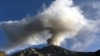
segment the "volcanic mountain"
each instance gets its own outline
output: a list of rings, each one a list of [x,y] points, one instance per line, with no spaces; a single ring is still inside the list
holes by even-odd
[[[100,50],[99,50],[95,52],[80,52],[68,50],[58,46],[50,45],[52,46],[48,46],[41,48],[28,48],[24,50],[18,52],[11,55],[9,56],[100,56]]]

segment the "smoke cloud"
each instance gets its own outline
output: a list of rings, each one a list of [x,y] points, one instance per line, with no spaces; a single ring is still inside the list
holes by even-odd
[[[10,42],[6,49],[10,49],[17,46],[22,45],[28,45],[37,44],[35,43],[42,41],[40,42],[44,42],[47,41],[48,43],[48,45],[55,45],[60,46],[61,42],[65,40],[65,38],[73,38],[77,36],[80,32],[84,32],[84,28],[85,30],[88,29],[90,33],[91,31],[92,33],[93,28],[94,30],[98,24],[98,22],[97,24],[95,20],[95,22],[91,20],[86,19],[82,13],[82,12],[79,8],[79,7],[74,5],[72,0],[55,0],[51,5],[42,12],[36,15],[37,16],[28,17],[30,18],[25,18],[21,20],[17,21],[5,21],[0,23],[0,29],[2,29],[8,36]],[[47,40],[48,38],[48,41]]]

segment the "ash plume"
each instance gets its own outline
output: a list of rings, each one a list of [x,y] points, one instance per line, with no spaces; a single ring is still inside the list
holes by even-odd
[[[7,45],[7,49],[10,49],[17,46],[21,45],[25,45],[25,44],[29,45],[34,44],[35,40],[36,42],[41,41],[41,42],[43,41],[47,41],[48,38],[48,45],[55,45],[60,46],[61,42],[64,41],[65,38],[71,38],[76,36],[79,32],[79,31],[83,29],[83,27],[89,28],[90,27],[86,27],[90,25],[88,22],[88,21],[84,16],[82,13],[83,12],[79,9],[80,8],[74,5],[72,0],[55,0],[51,5],[42,12],[36,15],[37,16],[28,17],[30,18],[25,18],[21,20],[17,21],[7,21],[1,22],[0,26],[0,30],[1,28],[8,36],[10,42],[8,47]],[[46,33],[43,35],[51,34],[51,36],[46,37],[42,36],[41,37],[42,33]]]

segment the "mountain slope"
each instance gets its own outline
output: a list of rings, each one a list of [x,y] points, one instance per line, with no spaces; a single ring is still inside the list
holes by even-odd
[[[100,50],[96,52],[79,52],[67,50],[61,47],[50,45],[52,46],[43,47],[42,49],[36,48],[29,48],[16,53],[11,55],[12,56],[100,56]]]

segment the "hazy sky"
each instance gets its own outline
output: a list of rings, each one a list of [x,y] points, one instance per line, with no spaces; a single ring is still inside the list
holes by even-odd
[[[45,3],[46,7],[48,7],[51,3],[53,0],[0,0],[0,21],[16,20],[19,20],[25,17],[29,16],[33,16],[42,11]],[[80,7],[83,12],[83,13],[87,19],[94,19],[92,20],[97,19],[99,19],[100,18],[99,14],[100,16],[100,8],[99,4],[100,6],[100,1],[98,0],[74,0],[74,4]],[[84,51],[95,51],[99,49],[100,49],[100,43],[99,45],[100,41],[99,33],[97,33],[97,37],[93,40],[96,40],[90,45],[86,48],[85,49]],[[3,45],[1,46],[0,46],[1,50],[4,46],[6,46],[9,41],[8,41],[7,37],[1,29],[0,32],[0,45]],[[71,43],[66,45],[68,46],[65,47],[70,48],[71,44],[72,42],[73,44],[73,40],[71,39],[70,38],[67,42]],[[89,40],[88,38],[87,42]],[[80,41],[82,41],[81,39]]]

